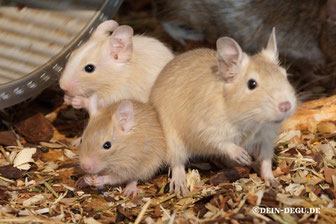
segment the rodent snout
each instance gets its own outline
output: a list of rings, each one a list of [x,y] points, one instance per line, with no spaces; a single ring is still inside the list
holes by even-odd
[[[291,108],[292,106],[290,102],[288,101],[283,102],[279,103],[278,108],[279,111],[284,113],[288,112]]]
[[[66,94],[71,95],[73,91],[74,90],[78,87],[77,86],[75,82],[76,81],[65,79],[61,79],[60,82],[60,87]]]
[[[93,158],[89,159],[87,159],[81,162],[81,167],[85,172],[90,173],[95,173],[97,169],[97,163],[95,159]]]
[[[71,87],[70,88],[71,85],[67,82],[60,80],[60,87],[66,94],[68,91]]]

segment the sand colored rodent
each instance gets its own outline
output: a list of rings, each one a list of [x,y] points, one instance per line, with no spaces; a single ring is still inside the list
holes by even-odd
[[[125,25],[119,26],[117,22],[113,20],[108,20],[99,25],[89,40],[83,45],[72,53],[68,61],[60,80],[60,86],[65,92],[65,102],[76,108],[88,108],[89,97],[96,93],[99,98],[99,107],[103,107],[110,104],[125,99],[137,100],[144,103],[148,101],[151,89],[159,73],[162,69],[173,57],[172,52],[162,43],[156,39],[141,35],[137,35],[133,36],[133,29],[129,26]],[[86,65],[93,65],[95,69],[90,68],[90,70],[86,70]]]
[[[242,165],[247,165],[251,163],[250,155],[260,163],[261,169],[261,177],[275,185],[276,181],[272,173],[273,143],[281,126],[281,122],[293,112],[296,106],[296,100],[295,93],[287,78],[286,70],[279,66],[275,34],[274,29],[266,49],[255,55],[249,56],[241,50],[239,46],[233,39],[226,37],[220,38],[217,42],[217,52],[209,49],[199,49],[187,52],[176,57],[162,71],[153,87],[150,100],[158,112],[166,138],[168,161],[172,169],[172,177],[170,189],[178,194],[186,192],[186,188],[184,164],[192,155],[225,157]],[[255,89],[249,89],[255,85]]]
[[[139,190],[135,187],[138,180],[147,180],[153,176],[165,162],[166,152],[166,146],[162,129],[155,111],[150,105],[128,100],[125,100],[118,103],[113,104],[99,111],[96,106],[90,105],[90,119],[82,138],[82,142],[79,147],[79,152],[80,164],[83,170],[88,173],[79,182],[79,186],[90,185],[95,186],[99,188],[106,184],[113,185],[127,183],[125,191],[125,195],[136,195]],[[104,144],[111,144],[109,149],[104,149]]]

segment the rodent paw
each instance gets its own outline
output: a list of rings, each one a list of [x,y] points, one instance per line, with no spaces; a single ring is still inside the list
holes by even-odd
[[[136,194],[143,192],[135,186],[136,187],[128,187],[127,185],[124,191],[124,196],[128,197],[130,196],[134,197],[138,195]]]
[[[252,163],[252,159],[251,157],[245,149],[238,146],[235,149],[230,152],[230,159],[231,159],[241,165],[250,165]]]
[[[279,187],[280,183],[276,178],[272,177],[268,178],[265,178],[265,181],[266,185],[269,185],[275,188]]]
[[[186,178],[185,176],[182,178],[175,178],[173,177],[171,181],[169,186],[170,188],[170,192],[171,194],[174,193],[178,196],[176,197],[186,196],[188,193],[189,192],[187,188]]]
[[[86,182],[85,180],[85,176],[83,176],[79,178],[76,183],[76,186],[80,188],[85,188],[83,187],[89,186]]]
[[[87,174],[87,176],[86,174],[83,178],[86,184],[91,186],[94,185],[94,180],[92,176],[92,175]]]
[[[72,97],[68,95],[64,95],[64,103],[67,105],[71,105],[72,103]]]
[[[104,185],[109,183],[108,176],[98,176],[94,178],[93,181],[93,185],[98,188],[102,188]]]
[[[80,109],[84,107],[85,107],[84,97],[78,96],[74,96],[76,97],[73,97],[71,102],[72,106],[76,109]]]

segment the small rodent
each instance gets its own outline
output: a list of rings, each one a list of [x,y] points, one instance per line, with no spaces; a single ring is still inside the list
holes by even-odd
[[[82,141],[79,147],[79,154],[80,166],[87,174],[80,179],[77,184],[80,187],[87,185],[95,186],[100,188],[107,184],[113,185],[127,183],[124,193],[126,196],[135,195],[139,192],[136,186],[138,180],[147,180],[153,176],[165,162],[166,157],[166,146],[163,132],[156,113],[152,106],[134,101],[126,100],[110,105],[98,111],[97,102],[97,97],[94,96],[90,98],[89,108],[90,116],[89,122],[83,134]]]
[[[125,25],[119,26],[117,22],[113,20],[108,20],[99,25],[88,41],[72,53],[67,63],[64,71],[60,79],[60,86],[65,92],[65,102],[72,105],[75,108],[88,108],[89,97],[96,93],[99,98],[99,107],[103,107],[120,100],[127,99],[139,101],[144,103],[148,101],[151,89],[159,73],[166,64],[174,57],[171,51],[162,43],[157,39],[141,35],[137,35],[133,36],[133,29],[129,26]]]
[[[286,60],[287,65],[297,64],[300,67],[307,67],[307,64],[323,64],[327,61],[336,61],[336,0],[310,0],[298,1],[284,0],[280,1],[276,0],[195,0],[191,1],[187,0],[159,0],[154,2],[157,10],[157,16],[161,21],[163,27],[173,38],[182,42],[185,40],[200,40],[204,39],[212,43],[222,36],[230,36],[240,43],[243,49],[250,53],[256,53],[267,39],[269,30],[273,27],[277,27],[277,36],[280,56]]]
[[[181,54],[167,64],[160,74],[153,88],[150,101],[157,110],[165,135],[167,146],[167,160],[172,170],[172,177],[169,190],[179,193],[186,194],[185,165],[186,161],[192,156],[223,156],[240,164],[248,166],[251,162],[251,156],[261,165],[261,178],[275,186],[277,182],[272,173],[272,164],[274,141],[281,126],[282,121],[292,114],[296,106],[296,98],[294,90],[288,81],[286,70],[279,65],[275,33],[273,29],[266,48],[257,54],[250,56],[243,52],[236,41],[228,37],[222,37],[217,40],[217,52],[209,49],[197,49]]]

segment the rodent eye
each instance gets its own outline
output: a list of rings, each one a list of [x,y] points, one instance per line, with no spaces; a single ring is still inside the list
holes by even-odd
[[[82,137],[80,137],[80,144],[82,144]]]
[[[84,68],[87,73],[91,73],[95,70],[95,66],[93,64],[89,64],[84,67],[86,68]]]
[[[107,141],[103,144],[103,148],[106,149],[106,150],[111,148],[111,142]]]
[[[248,88],[251,90],[255,89],[257,87],[257,83],[254,79],[250,79],[248,82]]]

